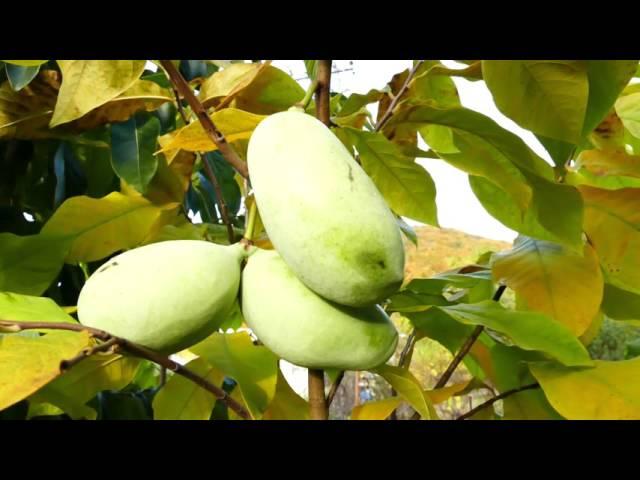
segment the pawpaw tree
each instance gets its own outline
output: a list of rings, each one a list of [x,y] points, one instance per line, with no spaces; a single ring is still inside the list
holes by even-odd
[[[358,368],[357,355],[375,358],[365,368],[388,381],[394,395],[354,407],[351,419],[388,419],[403,403],[415,410],[414,419],[438,419],[435,405],[477,389],[491,390],[493,397],[462,415],[463,419],[640,419],[640,359],[632,353],[620,361],[593,359],[588,349],[606,320],[636,324],[640,317],[640,101],[638,60],[466,60],[453,69],[436,60],[414,60],[412,67],[393,76],[384,88],[346,95],[331,88],[331,60],[304,60],[312,84],[307,89],[268,61],[153,61],[155,71],[144,60],[4,60],[0,65],[0,419],[325,419],[345,368]],[[384,206],[387,229],[399,229],[408,244],[417,238],[403,217],[437,227],[436,186],[428,172],[428,159],[440,159],[468,174],[470,187],[488,214],[519,234],[512,248],[436,276],[380,285],[360,281],[357,297],[375,305],[341,305],[351,273],[313,263],[340,252],[347,264],[392,266],[364,254],[370,246],[392,244],[347,221],[333,225],[335,243],[314,243],[314,231],[345,211],[364,217]],[[243,260],[223,268],[198,247],[178,259],[158,255],[126,271],[126,280],[98,284],[99,316],[119,315],[101,323],[84,322],[80,294],[126,259],[152,245],[186,240],[243,250]],[[312,215],[295,217],[302,205],[285,201],[307,191],[312,199],[332,196],[331,171],[296,182],[304,169],[283,164],[292,135],[310,151],[297,153],[300,162],[321,162],[335,150],[349,157],[344,172],[336,162],[335,177],[366,180],[380,200],[354,202],[355,194],[337,194]],[[500,112],[537,137],[553,162],[542,159],[520,137],[461,103],[453,76],[484,83]],[[214,322],[173,353],[145,343],[147,338],[172,338],[182,318],[224,290],[225,301]],[[434,340],[451,352],[453,360],[434,385],[422,385],[409,370],[414,346],[422,337]],[[293,109],[322,121],[332,148],[286,124],[252,145],[252,135],[264,120]],[[356,322],[379,321],[368,330],[384,332],[384,349],[397,345],[389,314],[409,322],[413,329],[396,362],[385,352],[357,350],[373,337]],[[310,357],[308,400],[295,393],[280,370],[280,359]],[[452,375],[463,363],[474,379],[452,384]],[[279,253],[285,259],[276,267],[252,265]],[[249,167],[254,156],[261,157],[254,191]],[[237,285],[246,265],[247,282]],[[367,107],[377,104],[375,118]]]

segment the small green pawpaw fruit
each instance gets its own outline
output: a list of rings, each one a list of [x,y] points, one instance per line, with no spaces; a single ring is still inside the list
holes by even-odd
[[[101,266],[87,281],[81,291],[78,301],[78,316],[81,323],[90,327],[97,328],[160,352],[170,354],[185,349],[202,340],[214,332],[222,322],[233,306],[239,290],[241,262],[245,255],[241,244],[226,246],[196,240],[177,240],[151,244],[122,253]]]
[[[399,228],[395,217],[372,181],[339,140],[325,125],[310,115],[294,110],[272,114],[259,124],[250,138],[247,157],[249,171],[257,205],[266,231],[275,248],[303,283],[326,299],[348,306],[365,306],[379,302],[394,292],[402,283],[404,272],[404,250]]]
[[[249,257],[242,275],[242,310],[245,321],[263,343],[278,356],[294,364],[309,368],[335,368],[345,370],[365,370],[385,363],[393,353],[398,341],[398,334],[391,320],[379,306],[349,307],[330,302],[321,297],[303,284],[275,250],[256,250]]]

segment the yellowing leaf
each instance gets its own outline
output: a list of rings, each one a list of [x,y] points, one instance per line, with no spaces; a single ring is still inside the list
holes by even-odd
[[[640,155],[629,155],[624,151],[606,150],[587,150],[580,153],[576,163],[576,168],[583,168],[592,174],[599,176],[627,176],[640,178]]]
[[[43,235],[18,236],[10,233],[1,233],[0,238],[0,290],[29,295],[40,295],[44,293],[58,275],[63,266],[65,257],[70,247],[70,243],[67,239],[53,238]]]
[[[382,365],[371,372],[381,375],[398,393],[401,397],[405,400],[420,414],[423,419],[431,419],[431,411],[432,407],[430,398],[424,391],[418,380],[406,369],[388,365]]]
[[[615,102],[615,110],[625,126],[633,136],[640,138],[640,92],[622,96]]]
[[[57,305],[54,300],[46,297],[42,297],[23,295],[6,292],[0,292],[0,320],[44,322],[59,322],[76,323],[76,321],[66,313],[64,309]]]
[[[275,395],[268,408],[261,419],[265,420],[308,420],[310,415],[309,412],[309,404],[292,389],[282,373],[283,372],[279,372],[277,382]]]
[[[590,324],[583,334],[580,337],[580,341],[586,346],[590,345],[600,332],[604,319],[603,312],[599,311],[590,323]]]
[[[87,332],[69,332],[57,331],[38,337],[28,337],[20,335],[7,335],[0,337],[0,411],[27,397],[60,375],[60,362],[72,358],[89,345],[89,336]]]
[[[437,389],[425,391],[425,394],[429,396],[433,404],[438,404],[446,401],[450,398],[463,391],[464,391],[471,382],[471,380],[460,383]]]
[[[140,244],[149,233],[161,216],[162,209],[154,205],[145,198],[126,196],[118,192],[113,192],[103,198],[95,199],[84,196],[73,197],[65,201],[56,211],[42,229],[42,233],[54,237],[71,238],[73,242],[65,261],[70,263],[95,261],[103,258],[119,250],[132,248]]]
[[[582,131],[589,95],[589,86],[586,63],[582,61],[545,60],[483,60],[482,65],[483,77],[493,96],[495,102],[500,111],[524,128],[543,136],[576,144]]]
[[[0,87],[0,139],[16,138],[23,139],[45,138],[53,135],[48,130],[48,123],[54,108],[60,83],[59,72],[49,71],[41,71],[29,85],[17,92],[13,91],[9,82],[3,83]]]
[[[199,96],[200,100],[207,108],[219,102],[214,101],[222,97],[229,97],[227,103],[235,95],[236,95],[253,82],[259,73],[269,66],[267,63],[260,64],[252,63],[237,63],[228,66],[222,70],[214,73],[202,84]]]
[[[214,334],[188,350],[207,360],[211,365],[217,368],[236,381],[240,392],[253,418],[260,418],[275,396],[278,371],[278,358],[264,346],[254,346],[251,337],[245,332],[230,334]]]
[[[640,419],[640,383],[637,379],[640,374],[640,356],[631,360],[619,361],[595,361],[595,367],[586,369],[573,369],[546,362],[529,364],[531,371],[542,387],[547,398],[553,407],[566,418],[572,420],[623,420]]]
[[[403,155],[398,146],[385,138],[381,133],[367,132],[345,127],[344,131],[358,151],[363,168],[371,178],[380,192],[393,210],[399,215],[404,216],[433,225],[438,226],[435,198],[436,194],[435,184],[426,170],[411,159]]]
[[[620,288],[640,294],[640,190],[631,188],[615,190],[605,190],[584,186],[578,186],[585,202],[584,225],[584,230],[598,255],[607,282]]]
[[[267,117],[232,108],[228,108],[215,112],[209,116],[216,126],[224,135],[229,143],[243,139],[248,139],[258,124]],[[179,149],[181,149],[191,152],[207,152],[217,150],[217,147],[205,131],[200,122],[194,122],[172,134],[172,140],[164,145],[161,151],[169,153]]]
[[[384,420],[405,400],[401,397],[393,397],[382,400],[370,402],[354,407],[351,414],[351,420]]]
[[[217,399],[213,394],[200,386],[180,375],[173,375],[154,397],[153,403],[154,419],[161,420],[209,420]],[[189,362],[185,367],[217,386],[221,386],[224,380],[224,375],[201,358]]]
[[[172,92],[170,90],[160,87],[157,83],[147,80],[138,79],[131,87],[116,97],[73,122],[73,127],[82,130],[90,130],[106,123],[113,123],[126,121],[136,112],[143,110],[148,111],[156,110],[159,106],[174,99]]]
[[[62,82],[50,126],[52,127],[75,120],[122,94],[138,80],[144,70],[145,60],[57,60],[58,64],[62,73]]]
[[[589,244],[584,245],[584,255],[579,255],[558,244],[520,236],[512,249],[507,251],[498,253],[493,256],[493,275],[496,281],[504,283],[525,299],[529,308],[545,314],[564,324],[578,337],[588,328],[599,309],[603,292],[603,280],[597,256]]]

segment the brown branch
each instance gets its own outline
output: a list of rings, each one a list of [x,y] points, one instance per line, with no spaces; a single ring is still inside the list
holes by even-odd
[[[329,408],[334,399],[338,389],[344,377],[345,373],[344,371],[341,371],[338,375],[336,379],[333,383],[327,396],[326,402],[327,404],[327,408]]]
[[[149,360],[190,380],[211,393],[235,412],[243,419],[251,419],[250,414],[246,409],[223,390],[185,367],[165,356],[120,337],[115,336],[101,330],[74,323],[26,322],[0,320],[0,327],[18,328],[16,331],[29,330],[63,330],[79,332],[86,331],[94,337],[107,343],[114,339],[113,345],[117,345],[123,350],[135,356]]]
[[[311,420],[328,420],[328,408],[324,390],[324,371],[320,369],[308,369],[308,388],[309,394],[310,416]]]
[[[404,83],[398,92],[393,98],[391,103],[380,120],[375,127],[375,131],[379,132],[389,120],[393,113],[393,111],[399,102],[402,96],[408,88],[409,84],[414,77],[417,71],[422,64],[424,60],[419,60],[414,66],[408,75]]]
[[[65,371],[70,369],[77,364],[88,357],[98,353],[107,351],[118,344],[118,338],[112,338],[101,344],[95,346],[84,350],[79,354],[72,358],[68,360],[63,360],[60,364],[60,370]]]
[[[317,81],[317,87],[315,92],[316,112],[317,118],[321,121],[328,127],[330,124],[330,98],[331,60],[319,60],[316,77]],[[324,390],[324,371],[321,369],[308,369],[308,385],[310,409],[310,416],[312,420],[328,420],[328,405]]]
[[[455,420],[463,420],[472,416],[479,412],[479,411],[492,405],[499,400],[503,399],[517,393],[528,390],[539,388],[541,386],[537,383],[527,385],[514,389],[506,391],[492,398],[472,409],[466,413],[456,418]]]
[[[184,111],[184,109],[182,105],[182,101],[176,88],[172,84],[172,90],[176,100],[177,106],[178,111],[185,125],[188,125],[190,123]]]
[[[247,164],[241,159],[232,147],[226,140],[224,136],[216,127],[202,104],[196,97],[186,81],[171,61],[161,59],[160,63],[167,74],[172,84],[180,94],[185,98],[201,124],[203,128],[213,142],[217,147],[227,162],[243,177],[248,178],[249,176]]]

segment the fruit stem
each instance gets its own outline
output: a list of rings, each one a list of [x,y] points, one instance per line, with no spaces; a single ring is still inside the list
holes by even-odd
[[[311,420],[328,420],[328,409],[324,389],[325,385],[324,380],[324,371],[320,369],[308,369],[308,390],[309,394],[310,416]]]
[[[316,79],[311,82],[311,83],[306,92],[305,95],[301,101],[294,106],[299,107],[306,110],[310,102],[313,97],[313,95],[316,91],[318,86],[318,80]]]
[[[254,233],[257,214],[257,206],[254,197],[254,200],[250,206],[246,222],[244,237],[248,242],[252,242]]]

